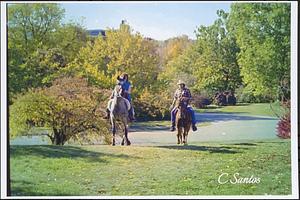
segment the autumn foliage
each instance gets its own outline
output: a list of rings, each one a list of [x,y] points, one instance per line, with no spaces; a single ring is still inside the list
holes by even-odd
[[[286,101],[288,102],[284,102],[282,106],[288,111],[282,116],[281,116],[279,121],[277,125],[277,136],[281,138],[286,139],[291,137],[291,124],[290,101]]]
[[[105,113],[106,101],[110,92],[106,90],[96,88],[88,85],[88,83],[84,78],[66,77],[64,78],[56,79],[51,87],[43,88],[32,90],[18,97],[10,108],[10,126],[11,136],[15,136],[19,134],[30,134],[30,130],[35,127],[43,127],[48,128],[51,130],[47,135],[51,140],[53,144],[60,145],[64,145],[68,140],[83,141],[89,141],[91,138],[98,139],[107,137],[109,133],[109,124],[102,119]]]

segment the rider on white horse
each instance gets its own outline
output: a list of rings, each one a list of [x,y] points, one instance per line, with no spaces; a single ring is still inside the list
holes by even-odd
[[[131,109],[131,105],[128,99],[124,98],[122,95],[122,94],[124,91],[122,86],[124,82],[124,80],[119,77],[117,79],[117,84],[112,92],[111,97],[110,95],[110,100],[108,102],[106,112],[107,115],[103,118],[105,119],[109,119],[110,115],[110,111],[109,108],[110,108],[112,103],[115,96],[119,96],[123,98],[126,104],[128,111],[132,110]]]

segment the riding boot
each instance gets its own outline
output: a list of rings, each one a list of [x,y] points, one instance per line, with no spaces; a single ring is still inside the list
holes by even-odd
[[[192,129],[193,131],[197,131],[197,128],[195,124],[192,124]]]
[[[129,111],[129,119],[131,122],[136,121],[136,120],[133,114],[133,111],[132,106]]]
[[[172,122],[172,125],[170,129],[171,132],[175,131],[175,122]]]
[[[106,109],[106,116],[102,118],[105,119],[109,119],[110,117],[110,113],[109,109]]]

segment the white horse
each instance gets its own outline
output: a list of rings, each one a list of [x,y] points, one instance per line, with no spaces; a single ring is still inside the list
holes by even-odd
[[[123,138],[121,144],[122,146],[126,141],[126,145],[130,145],[131,143],[128,138],[128,123],[129,121],[128,116],[130,107],[130,103],[128,100],[121,96],[122,89],[120,85],[117,85],[114,90],[114,94],[112,99],[108,102],[108,109],[110,112],[110,121],[111,123],[113,136],[112,141],[112,145],[115,145],[116,125],[117,121],[120,121],[123,126],[124,132]]]

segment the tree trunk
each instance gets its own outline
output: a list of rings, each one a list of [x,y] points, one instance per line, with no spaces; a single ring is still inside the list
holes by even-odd
[[[66,141],[66,139],[67,139],[65,134],[63,130],[61,128],[60,130],[54,129],[54,135],[52,139],[51,140],[53,145],[64,145]]]

